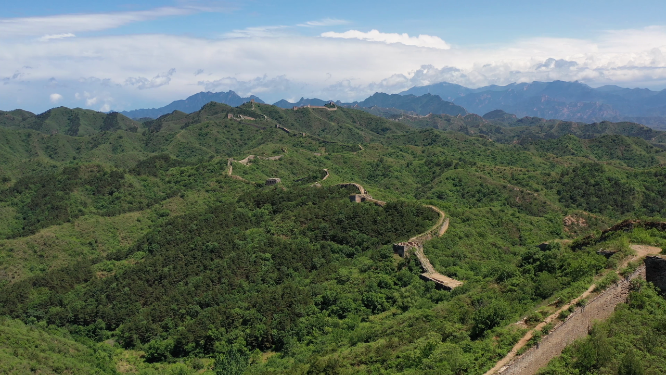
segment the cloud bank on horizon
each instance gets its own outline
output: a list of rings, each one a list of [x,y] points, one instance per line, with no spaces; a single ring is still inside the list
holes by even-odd
[[[660,89],[666,87],[666,26],[656,26],[602,31],[592,38],[530,37],[482,46],[463,46],[435,35],[382,32],[377,29],[365,30],[347,19],[325,18],[284,25],[252,26],[245,29],[220,30],[219,37],[206,37],[157,33],[95,33],[134,23],[150,22],[166,17],[179,17],[210,10],[200,7],[157,7],[151,10],[89,14],[78,14],[0,19],[0,110],[22,108],[40,112],[55,105],[77,106],[99,110],[125,110],[166,104],[201,91],[234,91],[243,96],[256,95],[269,102],[284,98],[293,100],[302,96],[353,101],[364,98],[377,91],[395,93],[406,89],[445,81],[471,87],[518,82],[563,80],[584,82],[594,86],[613,84],[628,87],[642,86]]]

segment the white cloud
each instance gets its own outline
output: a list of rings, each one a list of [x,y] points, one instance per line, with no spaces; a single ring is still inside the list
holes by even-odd
[[[42,42],[46,42],[53,39],[59,39],[75,37],[75,34],[71,33],[65,33],[61,34],[55,34],[45,35],[37,39],[37,40]]]
[[[296,35],[247,38],[210,39],[165,35],[126,35],[53,39],[46,44],[30,39],[20,40],[0,39],[0,101],[1,109],[23,108],[34,111],[46,109],[51,103],[46,99],[50,93],[57,92],[68,99],[78,97],[82,106],[89,98],[98,98],[97,102],[88,107],[97,109],[107,102],[116,110],[161,106],[203,90],[225,91],[232,89],[243,95],[255,94],[270,102],[284,98],[317,97],[350,101],[364,98],[376,91],[395,93],[414,86],[446,81],[471,87],[529,81],[578,80],[596,86],[605,84],[666,88],[666,28],[648,28],[638,30],[608,31],[592,39],[532,38],[479,48],[456,47],[451,49],[417,48],[399,43],[371,43],[356,39],[307,37]],[[48,85],[51,78],[57,79],[58,89]],[[200,70],[206,72],[197,76],[191,74]]]
[[[129,23],[149,20],[164,17],[190,14],[199,10],[191,7],[162,7],[149,10],[139,11],[86,14],[70,14],[40,17],[10,18],[0,18],[0,38],[13,38],[18,36],[51,35],[67,35],[74,32],[85,32],[116,28]]]
[[[330,38],[355,39],[376,42],[382,42],[390,44],[397,43],[412,46],[440,49],[446,50],[452,48],[448,44],[439,37],[421,34],[417,37],[411,37],[405,33],[401,34],[393,33],[382,33],[374,29],[366,33],[356,30],[350,30],[342,33],[330,32],[321,33],[321,37]]]
[[[54,93],[49,96],[51,103],[56,103],[62,100],[63,98],[63,96],[57,93]]]
[[[243,29],[236,29],[226,33],[221,36],[224,38],[258,38],[275,37],[285,35],[285,31],[291,27],[288,26],[279,25],[277,26],[272,26],[250,27]]]
[[[293,26],[283,25],[261,26],[250,27],[242,29],[235,29],[229,32],[222,34],[222,38],[251,38],[272,37],[276,37],[293,35],[295,27],[313,27],[330,26],[348,24],[349,21],[339,19],[325,18],[325,19],[314,21],[310,21]]]
[[[254,95],[258,95],[263,93],[278,92],[288,92],[291,88],[292,84],[291,81],[284,76],[280,76],[273,78],[268,78],[265,74],[264,76],[242,81],[232,77],[226,77],[212,81],[199,81],[198,85],[203,86],[208,91],[216,90],[223,91],[232,90],[243,96]]]
[[[168,72],[161,73],[150,79],[143,77],[131,77],[126,79],[125,83],[132,86],[136,86],[139,90],[157,88],[169,84],[171,80],[171,76],[175,73],[176,69],[172,67]]]
[[[99,109],[99,111],[104,112],[108,112],[112,109],[111,108],[110,104],[106,103]]]
[[[303,27],[314,27],[331,26],[349,24],[349,21],[339,19],[329,18],[325,18],[325,19],[314,21],[310,21],[300,24],[296,25],[298,26]]]
[[[94,105],[98,102],[98,98],[97,97],[94,97],[86,99],[86,106],[88,106],[89,107]]]

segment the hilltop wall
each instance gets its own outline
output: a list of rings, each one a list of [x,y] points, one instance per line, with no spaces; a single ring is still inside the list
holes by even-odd
[[[540,368],[544,367],[555,357],[561,354],[564,348],[576,340],[587,336],[595,321],[608,319],[619,304],[625,303],[629,294],[632,280],[637,278],[646,279],[646,265],[641,265],[633,274],[610,287],[590,301],[583,307],[577,308],[566,320],[555,327],[548,335],[543,337],[539,344],[531,348],[497,372],[502,375],[521,375],[536,374]]]

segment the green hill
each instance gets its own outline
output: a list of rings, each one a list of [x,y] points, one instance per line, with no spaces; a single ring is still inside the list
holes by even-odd
[[[572,135],[585,139],[595,138],[604,135],[620,135],[639,138],[657,144],[666,144],[666,132],[656,130],[636,123],[624,122],[615,123],[607,121],[589,124],[557,120],[546,120],[541,118],[529,117],[517,118],[504,113],[490,113],[483,117],[477,115],[455,116],[442,115],[416,116],[400,116],[399,121],[412,127],[419,128],[431,128],[443,130],[460,132],[474,136],[484,136],[497,142],[506,143],[528,140],[554,139],[567,135]]]
[[[222,373],[231,367],[248,374],[341,373],[481,374],[507,353],[525,330],[513,322],[545,311],[557,301],[567,301],[587,288],[597,274],[620,263],[625,251],[608,259],[596,253],[602,245],[571,247],[568,241],[591,234],[627,217],[666,218],[665,152],[660,146],[661,132],[650,133],[635,125],[605,123],[586,125],[529,119],[531,126],[507,126],[507,115],[490,120],[475,115],[415,117],[394,121],[351,108],[301,108],[296,110],[255,103],[234,107],[212,102],[193,114],[175,111],[132,128],[130,124],[102,127],[109,115],[95,114],[76,136],[50,130],[50,126],[70,126],[64,119],[79,110],[53,109],[41,127],[29,127],[37,117],[21,110],[5,113],[0,131],[0,314],[18,335],[53,335],[72,356],[51,345],[40,347],[43,358],[30,363],[18,340],[8,340],[0,352],[15,364],[34,366],[44,372],[86,372],[89,367],[139,373]],[[391,247],[429,229],[438,217],[426,204],[443,209],[451,223],[445,235],[426,242],[424,250],[437,272],[463,282],[463,286],[448,292],[419,277],[423,271],[415,257],[399,258]],[[357,182],[386,205],[350,202],[349,195],[359,191],[339,184]],[[633,235],[632,240],[666,245],[663,234]],[[267,178],[281,178],[277,186],[264,186]]]
[[[57,107],[36,116],[28,111],[16,110],[8,112],[0,111],[0,126],[14,128],[30,129],[49,134],[64,134],[72,136],[80,136],[91,135],[99,132],[106,131],[124,130],[134,132],[139,131],[141,124],[115,112],[107,114],[90,110],[86,110],[78,108],[74,109],[70,109],[65,107]]]

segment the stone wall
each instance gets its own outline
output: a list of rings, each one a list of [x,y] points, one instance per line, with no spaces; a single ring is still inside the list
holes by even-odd
[[[657,288],[661,289],[662,292],[666,292],[666,258],[661,256],[649,256],[645,258],[646,272],[646,280],[653,283]]]
[[[586,306],[577,308],[566,320],[555,327],[551,333],[543,337],[539,344],[531,348],[497,372],[502,375],[527,375],[536,374],[539,369],[545,366],[555,357],[560,355],[566,346],[579,339],[587,336],[595,321],[607,319],[614,311],[617,305],[626,302],[630,290],[631,280],[638,278],[645,278],[647,268],[643,264],[633,274],[610,287],[592,300],[588,302]]]

